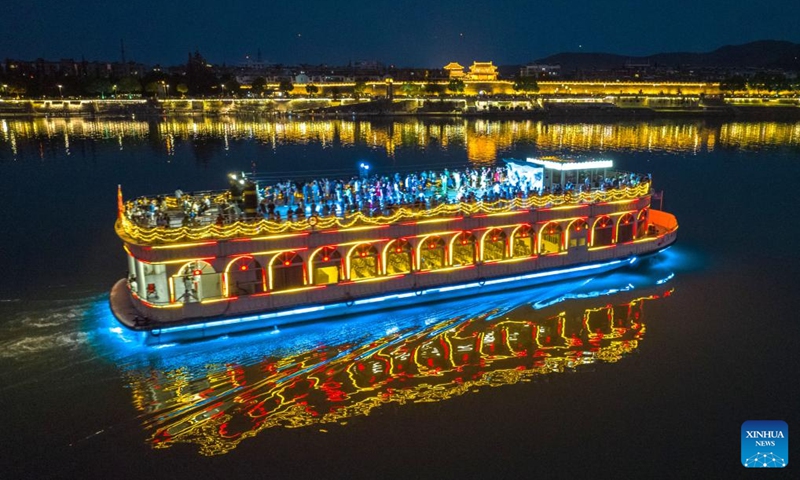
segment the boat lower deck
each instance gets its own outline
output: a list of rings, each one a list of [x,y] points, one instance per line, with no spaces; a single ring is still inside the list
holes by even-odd
[[[444,285],[417,290],[394,292],[340,302],[300,305],[292,308],[275,311],[255,312],[239,316],[221,316],[210,318],[187,319],[177,322],[150,322],[136,310],[124,279],[117,282],[111,292],[111,305],[113,313],[123,325],[144,335],[146,343],[154,344],[168,342],[199,339],[246,331],[275,328],[289,324],[330,319],[379,310],[449,300],[470,295],[492,293],[603,273],[633,265],[639,257],[631,257],[532,272],[521,275],[485,279],[459,284]],[[647,255],[653,255],[669,246],[665,246]]]

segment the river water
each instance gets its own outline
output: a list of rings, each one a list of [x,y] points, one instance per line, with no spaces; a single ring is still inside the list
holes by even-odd
[[[800,178],[800,123],[680,121],[559,123],[507,120],[262,120],[227,118],[90,120],[74,119],[0,119],[0,203],[3,213],[0,289],[0,470],[3,478],[240,478],[441,478],[575,477],[591,478],[738,477],[747,473],[740,463],[740,426],[745,420],[785,420],[794,432],[800,424],[796,370],[800,362],[798,222],[793,212]],[[610,157],[619,169],[652,173],[656,190],[664,190],[664,209],[675,214],[680,222],[679,244],[634,269],[508,293],[195,343],[147,347],[132,344],[110,316],[107,291],[126,271],[124,253],[113,231],[118,183],[126,196],[224,188],[227,172],[254,171],[289,177],[320,172],[350,176],[366,161],[378,172],[490,164],[503,158],[551,154]],[[790,442],[790,466],[776,473],[790,477],[799,460],[797,442]]]

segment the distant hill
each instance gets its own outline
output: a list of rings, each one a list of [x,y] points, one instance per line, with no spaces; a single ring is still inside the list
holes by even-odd
[[[627,64],[647,64],[655,66],[709,68],[778,68],[789,71],[800,71],[800,45],[787,41],[765,40],[739,45],[728,45],[707,53],[692,53],[686,52],[662,53],[646,56],[631,56],[603,53],[561,53],[536,60],[539,64],[559,64],[564,72],[579,70],[606,70],[622,68]]]

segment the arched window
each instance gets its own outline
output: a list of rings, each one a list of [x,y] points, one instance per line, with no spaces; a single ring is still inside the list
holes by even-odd
[[[620,218],[617,226],[616,243],[624,243],[632,241],[634,238],[634,217],[631,213],[627,213]]]
[[[226,269],[225,296],[232,297],[243,295],[249,295],[265,291],[266,283],[266,277],[265,272],[261,265],[251,256],[243,256],[236,258],[229,262]]]
[[[175,296],[177,302],[189,303],[196,302],[208,298],[213,298],[222,296],[220,276],[209,263],[199,260],[189,262],[180,268],[177,275],[173,277]]]
[[[341,255],[335,247],[329,246],[320,249],[312,255],[311,262],[312,275],[310,276],[314,285],[338,283],[341,279],[341,272],[342,268]]]
[[[297,288],[304,286],[306,282],[305,275],[305,266],[302,256],[295,252],[282,252],[272,258],[269,270],[269,290],[276,291],[287,290]]]
[[[501,229],[496,228],[488,231],[483,235],[482,257],[483,261],[488,261],[501,260],[507,257],[507,245],[505,232]]]
[[[602,216],[595,221],[592,236],[592,247],[612,245],[614,242],[613,233],[614,235],[614,222],[609,216]]]
[[[587,244],[588,223],[583,219],[577,219],[571,222],[567,230],[568,240],[568,248],[582,247]]]
[[[462,232],[454,237],[451,242],[451,253],[452,251],[451,265],[470,265],[475,263],[476,257],[476,237],[470,232]]]
[[[546,255],[547,254],[557,253],[561,251],[563,247],[563,229],[557,222],[550,222],[543,226],[539,232],[540,246],[540,254]]]
[[[446,246],[445,241],[441,238],[437,236],[423,238],[418,247],[418,253],[419,271],[442,269],[446,266],[445,260]]]
[[[511,253],[513,257],[526,257],[534,255],[535,237],[534,232],[531,226],[526,224],[527,225],[522,225],[516,228],[513,234],[512,251]]]
[[[637,223],[636,234],[637,238],[641,238],[647,235],[648,221],[648,209],[644,207],[639,213],[637,219]]]
[[[361,244],[352,248],[349,255],[349,276],[350,280],[355,280],[375,277],[379,275],[379,257],[377,249],[370,244]]]
[[[384,270],[387,275],[392,275],[410,273],[412,270],[412,248],[409,242],[405,239],[397,239],[388,243],[384,251]]]

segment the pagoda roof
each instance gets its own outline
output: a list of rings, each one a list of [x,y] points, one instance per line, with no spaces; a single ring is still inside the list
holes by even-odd
[[[462,69],[462,71],[465,67],[462,66],[456,62],[452,62],[447,65],[443,67],[443,69],[448,70],[458,69]]]

